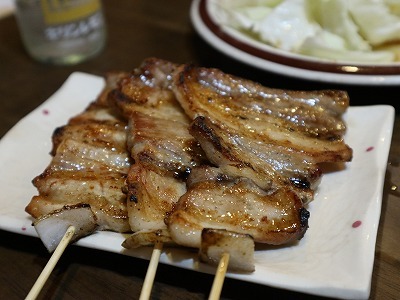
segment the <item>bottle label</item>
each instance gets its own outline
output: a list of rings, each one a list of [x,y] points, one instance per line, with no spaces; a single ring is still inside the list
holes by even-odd
[[[48,25],[55,25],[72,22],[81,19],[85,18],[93,14],[99,10],[101,5],[99,0],[41,0],[41,3],[44,16],[45,23]]]
[[[87,35],[100,28],[104,25],[103,18],[101,11],[101,5],[100,0],[41,0],[41,2],[45,23],[48,25],[45,30],[45,35],[47,39],[53,41],[60,40],[71,39]]]

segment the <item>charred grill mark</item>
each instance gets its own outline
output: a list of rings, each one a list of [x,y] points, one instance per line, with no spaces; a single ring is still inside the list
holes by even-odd
[[[182,72],[179,74],[179,78],[178,83],[179,85],[183,85],[185,81],[185,74],[186,73]]]
[[[174,172],[174,178],[182,180],[186,180],[190,174],[191,172],[191,168],[187,167],[182,170],[179,170]]]
[[[58,147],[62,140],[64,133],[66,130],[66,125],[62,126],[61,126],[55,129],[52,136],[52,143],[53,145],[51,150],[50,153],[53,157],[55,155]]]
[[[184,151],[192,158],[191,160],[191,164],[194,165],[200,165],[206,163],[208,163],[208,161],[204,152],[197,140],[194,140],[187,143],[187,146],[184,146]]]
[[[129,197],[129,201],[136,203],[138,203],[138,199],[136,195],[134,194],[130,194]]]
[[[50,168],[46,168],[42,173],[38,175],[34,178],[32,180],[32,184],[36,187],[37,187],[39,182],[42,180],[43,180],[47,177],[51,175],[51,171]]]
[[[124,185],[121,189],[121,190],[124,194],[128,194],[129,191],[127,185]],[[125,175],[124,177],[126,177]]]
[[[229,176],[225,174],[221,173],[220,172],[217,176],[216,180],[219,182],[229,181],[227,180],[229,180]]]
[[[108,97],[113,99],[113,101],[119,105],[127,104],[129,105],[132,101],[132,99],[131,98],[127,96],[118,89],[115,89],[110,92]]]
[[[311,186],[309,181],[305,179],[295,178],[289,178],[290,182],[296,187],[302,189],[310,189]]]
[[[186,180],[189,175],[191,171],[191,167],[185,167],[184,165],[177,163],[166,161],[161,161],[154,157],[153,157],[152,153],[146,152],[140,152],[137,156],[137,162],[140,163],[158,174],[163,175],[169,174],[177,179]]]
[[[342,139],[343,138],[339,135],[331,135],[333,136],[328,136],[326,139],[329,141],[333,141],[331,142],[337,141],[341,141]]]
[[[179,75],[179,79],[178,84],[182,85],[186,82],[185,81],[186,76],[190,77],[190,75],[191,71],[195,68],[193,64],[188,64],[186,65],[185,65],[183,70]]]
[[[304,207],[302,208],[301,208],[299,213],[300,215],[300,223],[302,227],[308,228],[308,220],[310,216],[310,212],[306,209]]]
[[[53,134],[53,138],[56,138],[62,136],[63,132],[65,131],[66,125],[58,127],[54,130]]]
[[[152,153],[146,152],[141,152],[137,154],[136,161],[139,162],[146,164],[153,165],[155,162],[155,160],[151,154]]]
[[[208,126],[207,126],[206,122],[205,117],[201,116],[198,116],[193,122],[189,129],[190,133],[197,131],[201,133],[207,139],[211,141],[214,146],[217,150],[222,152],[223,151],[223,147],[219,138],[214,132],[214,130]]]

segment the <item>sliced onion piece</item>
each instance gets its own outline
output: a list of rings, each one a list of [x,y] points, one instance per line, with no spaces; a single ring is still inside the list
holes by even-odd
[[[38,235],[49,252],[53,252],[70,226],[75,226],[75,232],[70,242],[74,242],[83,237],[92,234],[98,227],[96,217],[88,204],[76,204],[78,205],[65,206],[48,214],[42,216],[36,219],[33,224]]]
[[[123,247],[127,249],[132,249],[137,248],[143,246],[152,246],[156,244],[156,242],[160,242],[166,245],[176,245],[172,240],[170,236],[169,231],[165,229],[161,229],[159,230],[148,230],[150,231],[145,230],[136,232],[129,236],[125,240],[122,244]]]
[[[201,246],[199,250],[199,256],[201,261],[217,266],[223,254],[229,253],[229,262],[228,269],[237,272],[254,272],[255,268],[254,261],[254,252],[255,244],[253,238],[249,235],[232,232],[222,229],[203,228],[201,236]]]

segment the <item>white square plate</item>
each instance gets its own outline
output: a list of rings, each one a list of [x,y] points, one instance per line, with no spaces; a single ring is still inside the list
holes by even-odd
[[[288,247],[266,247],[257,250],[255,255],[256,271],[250,275],[228,273],[227,277],[311,294],[349,299],[369,297],[377,231],[380,217],[383,185],[394,120],[394,108],[386,105],[375,106],[350,107],[344,118],[349,128],[344,140],[354,149],[353,162],[346,164],[345,170],[329,173],[324,175],[315,199],[309,207],[310,214],[309,228],[305,236],[298,244]],[[50,161],[51,137],[53,131],[56,127],[66,124],[70,117],[79,113],[97,96],[104,84],[103,78],[83,73],[73,73],[53,96],[15,125],[0,141],[0,229],[31,236],[37,236],[32,224],[32,218],[23,210],[33,195],[38,193],[31,183],[32,179],[43,171]],[[121,244],[125,237],[121,234],[112,232],[98,232],[77,242],[77,245],[149,259],[152,248],[143,248],[129,251],[122,248]],[[215,268],[199,263],[195,253],[183,249],[165,249],[159,260],[163,263],[214,274]]]

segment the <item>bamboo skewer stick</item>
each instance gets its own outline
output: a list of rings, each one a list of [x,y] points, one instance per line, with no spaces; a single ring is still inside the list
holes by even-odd
[[[217,268],[216,275],[215,275],[212,287],[208,300],[216,300],[220,299],[220,295],[222,290],[222,287],[224,282],[225,276],[229,262],[230,257],[229,253],[224,253],[221,257]]]
[[[38,278],[25,299],[26,300],[32,300],[36,298],[40,292],[44,285],[54,268],[73,236],[75,232],[75,226],[70,226],[67,230],[62,239],[53,253],[45,267],[42,271]]]
[[[147,271],[144,282],[141,292],[139,300],[146,300],[150,299],[150,296],[155,276],[163,246],[162,242],[157,241],[155,244]]]

